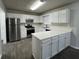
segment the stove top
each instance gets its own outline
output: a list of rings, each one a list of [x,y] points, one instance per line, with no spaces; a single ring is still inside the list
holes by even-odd
[[[24,27],[28,28],[34,28],[32,25],[28,24],[26,24],[28,25]]]

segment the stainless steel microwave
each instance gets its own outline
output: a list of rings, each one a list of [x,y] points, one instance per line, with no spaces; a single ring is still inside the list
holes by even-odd
[[[32,23],[33,23],[33,19],[27,19],[26,22],[27,24]]]

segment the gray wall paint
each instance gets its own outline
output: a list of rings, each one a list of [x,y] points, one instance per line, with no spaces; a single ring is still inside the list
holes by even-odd
[[[0,14],[1,27],[1,40],[3,40],[3,43],[6,43],[6,19],[5,21],[6,14],[6,10],[3,3],[2,4],[2,0],[0,0],[0,12],[1,16]]]
[[[71,11],[70,16],[70,26],[71,26],[73,30],[72,34],[71,45],[74,46],[79,47],[79,1],[76,2],[68,6],[65,6],[65,8],[70,8],[70,13]]]
[[[6,43],[6,33],[5,20],[5,10],[4,6],[2,2],[2,0],[0,0],[0,59],[1,59],[2,51],[2,46],[1,48],[2,44],[1,40],[5,40],[4,43]]]
[[[4,43],[6,43],[6,32],[5,19],[5,10],[6,10],[2,2],[2,0],[0,0],[0,58],[1,59],[2,51],[2,41],[1,40],[5,40]]]
[[[0,47],[1,48],[1,21],[0,23]],[[0,48],[0,54],[1,55],[2,54],[1,49]]]

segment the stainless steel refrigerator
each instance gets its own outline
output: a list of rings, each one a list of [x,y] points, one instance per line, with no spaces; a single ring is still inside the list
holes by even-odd
[[[6,26],[7,38],[7,42],[11,42],[16,41],[21,39],[20,32],[20,19],[18,17],[17,19],[13,18],[6,18]]]

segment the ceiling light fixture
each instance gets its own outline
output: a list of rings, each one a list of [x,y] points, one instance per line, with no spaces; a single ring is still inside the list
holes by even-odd
[[[44,2],[37,0],[31,7],[30,9],[33,10],[35,10],[44,4],[46,2]]]

